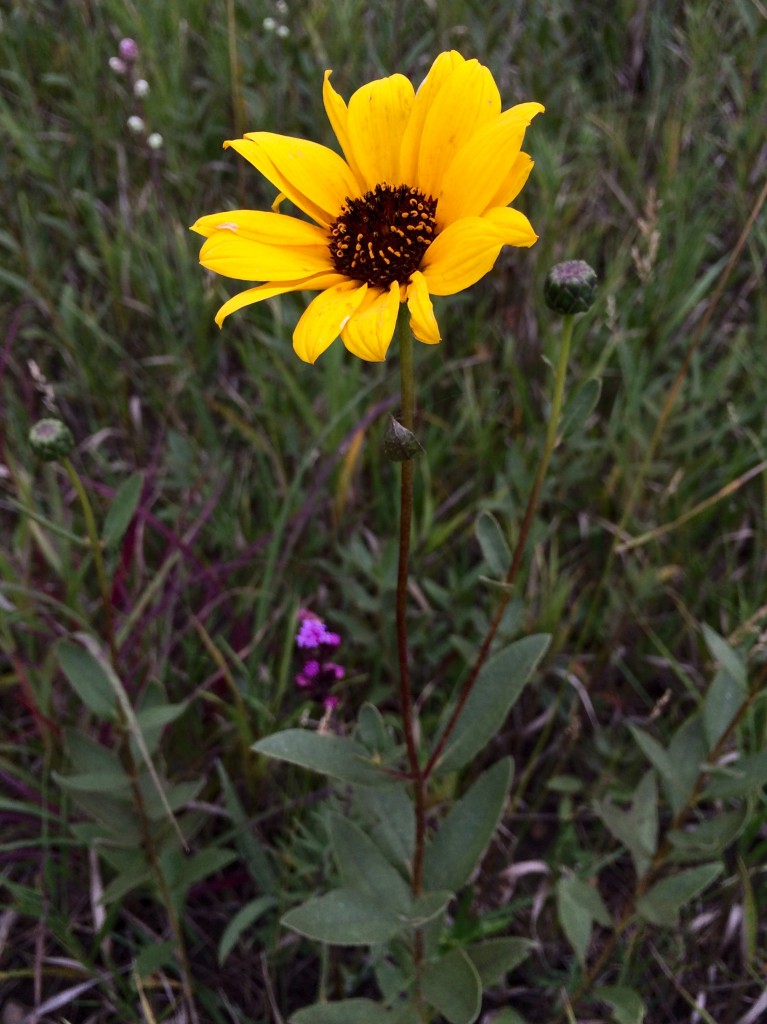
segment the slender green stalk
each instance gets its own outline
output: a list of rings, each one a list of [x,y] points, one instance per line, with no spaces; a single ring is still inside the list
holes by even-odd
[[[78,496],[85,520],[87,534],[96,572],[101,600],[105,634],[112,666],[117,669],[117,650],[115,640],[112,604],[104,563],[101,543],[91,503],[80,478],[70,460],[64,457],[62,463]]]
[[[508,588],[504,592],[470,673],[463,687],[451,716],[422,774],[428,779],[442,753],[477,679],[480,671],[487,657],[512,593],[511,587],[516,581],[537,508],[540,492],[556,442],[563,400],[567,367],[573,331],[574,315],[566,315],[563,320],[561,344],[555,374],[554,392],[544,447],[528,501],[510,566],[504,581]]]

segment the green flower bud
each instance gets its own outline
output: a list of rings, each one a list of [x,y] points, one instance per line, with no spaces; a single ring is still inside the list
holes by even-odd
[[[394,417],[390,417],[389,423],[386,429],[382,445],[383,454],[391,462],[402,462],[410,460],[424,450],[422,446],[414,434],[397,421]]]
[[[68,427],[61,420],[51,419],[44,419],[37,422],[31,429],[29,433],[29,439],[33,452],[44,461],[56,461],[66,457],[73,451],[75,443],[74,439]]]
[[[556,312],[568,315],[585,312],[589,309],[595,300],[597,288],[597,276],[594,270],[583,260],[572,260],[557,264],[548,272],[544,286],[544,298],[548,307]]]

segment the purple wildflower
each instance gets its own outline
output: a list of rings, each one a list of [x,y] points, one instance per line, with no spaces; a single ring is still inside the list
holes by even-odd
[[[312,698],[322,702],[326,710],[335,707],[339,698],[332,696],[329,692],[333,685],[345,677],[345,667],[333,661],[325,660],[329,654],[340,646],[341,640],[340,635],[327,629],[324,621],[308,610],[300,609],[299,614],[300,625],[295,636],[295,642],[304,659],[300,672],[294,677],[297,687],[310,691]]]

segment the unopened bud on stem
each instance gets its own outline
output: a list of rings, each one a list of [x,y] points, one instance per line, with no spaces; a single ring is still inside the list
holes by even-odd
[[[72,451],[74,447],[74,439],[68,427],[61,420],[51,419],[44,419],[37,422],[30,430],[29,439],[33,452],[44,461],[56,461],[67,457]]]
[[[597,275],[590,265],[581,260],[572,260],[557,264],[548,272],[544,286],[544,298],[548,307],[556,312],[567,315],[585,312],[589,309],[595,300],[597,288]]]

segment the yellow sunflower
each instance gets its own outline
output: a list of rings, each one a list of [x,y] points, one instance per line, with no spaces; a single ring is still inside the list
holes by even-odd
[[[399,73],[358,88],[347,105],[332,87],[327,70],[322,94],[326,111],[345,158],[318,143],[261,131],[223,143],[249,160],[279,191],[271,212],[240,210],[201,217],[191,229],[206,237],[200,253],[201,264],[217,273],[242,280],[267,282],[234,295],[215,315],[219,327],[229,314],[249,304],[294,290],[319,291],[298,321],[293,338],[294,349],[302,360],[313,363],[339,335],[348,350],[364,360],[383,361],[393,335],[400,303],[407,301],[414,337],[430,345],[442,340],[429,295],[450,295],[471,286],[491,269],[504,245],[530,247],[538,238],[525,215],[508,207],[525,184],[534,162],[521,149],[526,128],[543,106],[531,101],[502,111],[499,91],[489,69],[452,51],[439,54],[418,91]],[[277,212],[285,198],[315,223]]]

